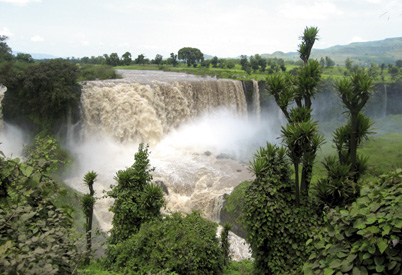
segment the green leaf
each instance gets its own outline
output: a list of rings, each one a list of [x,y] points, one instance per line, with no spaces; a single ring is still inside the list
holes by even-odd
[[[393,225],[398,228],[402,228],[402,220],[400,219]]]
[[[326,268],[325,270],[324,268],[324,275],[332,275],[335,271],[334,270],[330,268]]]
[[[378,220],[377,219],[376,217],[369,217],[368,219],[367,217],[366,224],[368,224],[369,225],[374,223]]]
[[[380,273],[381,273],[385,270],[385,266],[383,265],[376,265],[376,271]]]
[[[27,177],[29,177],[32,173],[34,169],[33,167],[29,166],[22,166],[20,167],[23,174]]]
[[[377,241],[377,245],[379,249],[381,254],[383,254],[385,250],[386,250],[388,246],[386,240],[382,239],[384,238],[379,238]]]
[[[384,225],[382,233],[382,236],[388,235],[391,229],[392,228],[388,225]]]

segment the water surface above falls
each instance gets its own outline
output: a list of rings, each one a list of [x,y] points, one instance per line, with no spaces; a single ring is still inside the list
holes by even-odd
[[[255,119],[248,114],[242,82],[233,80],[219,80],[209,77],[201,77],[178,73],[168,73],[156,71],[119,71],[124,79],[99,81],[90,81],[83,83],[82,98],[82,115],[81,140],[73,139],[69,141],[69,147],[77,159],[78,169],[65,181],[72,187],[81,192],[87,192],[82,178],[89,171],[96,171],[99,175],[95,186],[96,194],[101,198],[103,190],[110,190],[110,185],[115,184],[114,177],[117,171],[132,165],[140,142],[149,143],[151,165],[155,168],[153,181],[161,181],[168,189],[166,212],[172,211],[189,212],[199,210],[205,218],[219,222],[219,212],[222,205],[224,194],[230,194],[234,187],[246,180],[253,179],[247,168],[249,159],[259,146],[265,146],[266,140],[275,141],[274,131],[275,123],[262,119]],[[95,213],[104,231],[110,230],[112,216],[108,209],[112,202],[111,199],[101,199],[96,202]]]

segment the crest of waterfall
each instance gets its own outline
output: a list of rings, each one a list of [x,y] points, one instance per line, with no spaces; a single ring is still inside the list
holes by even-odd
[[[253,104],[253,109],[255,113],[256,118],[259,119],[260,119],[261,108],[260,107],[260,97],[258,81],[254,80],[253,81],[253,96],[252,100]]]
[[[199,80],[195,81],[165,82],[155,81],[145,84],[137,82],[95,81],[88,82],[83,86],[81,99],[82,107],[82,114],[84,125],[84,136],[90,135],[94,132],[101,132],[122,141],[147,142],[154,145],[163,138],[171,129],[176,128],[190,119],[219,107],[230,108],[240,116],[247,116],[247,107],[241,81],[227,80]]]

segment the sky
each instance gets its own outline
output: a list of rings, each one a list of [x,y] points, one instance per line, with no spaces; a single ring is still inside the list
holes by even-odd
[[[306,26],[314,26],[319,28],[319,39],[314,48],[321,49],[336,45],[344,45],[354,42],[372,41],[395,37],[402,37],[402,0],[224,0],[33,0],[0,0],[0,35],[9,36],[7,42],[14,52],[50,54],[59,57],[71,57],[96,56],[116,52],[120,56],[128,51],[135,58],[141,53],[152,60],[159,53],[166,59],[171,52],[177,53],[182,47],[192,47],[200,49],[203,53],[221,58],[268,53],[277,51],[294,52],[300,42],[299,38]]]

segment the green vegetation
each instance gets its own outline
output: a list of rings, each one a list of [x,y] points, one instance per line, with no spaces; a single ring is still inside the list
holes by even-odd
[[[116,175],[117,185],[111,186],[112,190],[108,192],[108,196],[114,199],[114,202],[110,209],[114,214],[112,223],[113,227],[109,241],[112,244],[117,244],[129,238],[132,234],[137,233],[140,228],[141,224],[155,219],[160,218],[160,209],[164,204],[163,192],[160,187],[151,183],[152,179],[151,172],[155,169],[150,167],[148,146],[144,147],[144,145],[140,143],[138,152],[135,155],[135,161],[133,165],[125,170],[118,171]]]
[[[96,179],[97,175],[95,172],[92,171],[87,173],[84,177],[84,183],[88,186],[90,193],[83,196],[81,202],[82,209],[86,218],[86,222],[85,226],[87,243],[86,250],[85,265],[89,265],[92,252],[92,239],[93,217],[93,210],[95,202],[94,192],[93,185]]]
[[[135,274],[155,274],[162,272],[169,274],[222,274],[224,265],[224,256],[220,249],[219,242],[216,236],[217,224],[206,220],[200,217],[198,213],[183,216],[177,212],[160,220],[156,219],[148,223],[143,224],[137,234],[133,234],[127,239],[118,244],[114,249],[116,260],[107,267],[113,269],[111,270]]]
[[[371,122],[362,112],[370,96],[374,84],[398,84],[401,80],[402,61],[398,60],[393,64],[366,64],[366,68],[357,65],[357,60],[346,59],[344,66],[335,67],[332,59],[328,54],[319,61],[310,59],[314,42],[317,38],[318,28],[306,28],[299,49],[300,61],[286,61],[282,58],[265,58],[259,55],[230,60],[215,58],[206,61],[200,50],[195,48],[183,48],[166,60],[159,54],[151,61],[141,53],[134,60],[128,51],[120,58],[117,53],[95,57],[70,60],[59,59],[37,63],[27,54],[12,55],[4,36],[0,36],[0,82],[8,87],[2,108],[5,120],[30,127],[33,135],[40,133],[25,150],[26,160],[8,159],[0,153],[0,265],[2,273],[13,274],[171,274],[353,274],[400,274],[402,267],[401,233],[402,227],[402,154],[402,138],[401,115],[384,117],[381,121],[376,136],[369,137]],[[83,178],[91,193],[79,198],[85,218],[71,205],[72,193],[65,197],[56,180],[69,164],[69,156],[60,146],[56,139],[45,134],[59,132],[58,125],[77,115],[80,88],[78,81],[118,77],[112,67],[128,69],[157,69],[245,80],[253,79],[267,81],[269,90],[290,123],[282,128],[283,148],[269,144],[255,153],[250,169],[255,176],[254,181],[241,183],[227,199],[225,209],[247,232],[247,239],[252,246],[254,261],[232,262],[229,255],[228,234],[233,225],[225,224],[219,239],[216,235],[217,224],[202,218],[199,213],[162,215],[160,211],[165,202],[161,188],[151,183],[153,169],[150,165],[148,146],[140,145],[132,166],[116,173],[116,184],[107,195],[115,200],[110,209],[114,215],[105,257],[91,263],[93,234],[92,230],[95,172],[90,172]],[[347,111],[348,121],[334,131],[333,140],[318,150],[324,139],[318,132],[318,123],[312,119],[312,99],[322,87],[332,89],[333,82]],[[340,119],[327,125],[326,134],[342,123]],[[359,156],[362,153],[372,157],[368,159]],[[86,238],[78,234],[85,230]],[[385,174],[391,168],[397,170]],[[391,129],[393,133],[383,134]]]
[[[60,194],[58,186],[50,175],[59,162],[57,158],[42,158],[48,154],[54,156],[58,146],[39,146],[47,143],[54,144],[54,140],[50,138],[44,138],[37,141],[34,149],[30,150],[26,163],[16,159],[6,159],[2,153],[0,160],[0,182],[1,186],[0,201],[0,265],[3,272],[9,274],[71,274],[77,269],[81,256],[78,250],[78,240],[72,226],[73,221],[67,210],[56,206],[55,201]]]
[[[402,168],[382,176],[373,183],[367,184],[362,190],[359,198],[345,209],[330,209],[326,216],[328,221],[326,227],[319,229],[312,234],[313,238],[307,241],[310,256],[308,262],[303,266],[304,274],[338,274],[374,274],[402,274],[402,247],[401,243],[402,223]]]
[[[247,232],[247,240],[251,245],[253,253],[255,274],[299,274],[302,265],[308,257],[305,245],[312,227],[320,225],[321,220],[312,207],[307,203],[300,207],[295,207],[295,198],[292,185],[290,164],[286,156],[286,150],[268,143],[266,148],[261,148],[255,155],[250,167],[256,178],[248,187],[244,196],[244,220]]]
[[[44,63],[34,64],[20,68],[10,63],[0,67],[0,82],[8,88],[2,103],[3,107],[3,115],[4,119],[15,124],[30,127],[32,132],[36,134],[42,131],[49,131],[49,133],[57,133],[60,129],[59,127],[62,122],[67,122],[70,116],[77,115],[81,93],[80,88],[77,82],[78,74],[78,69],[75,65],[63,60],[57,59]]]

